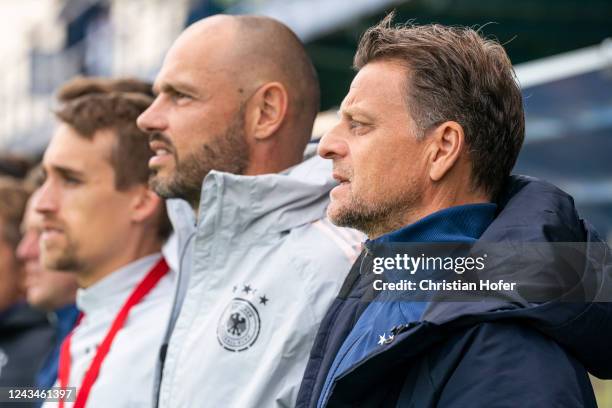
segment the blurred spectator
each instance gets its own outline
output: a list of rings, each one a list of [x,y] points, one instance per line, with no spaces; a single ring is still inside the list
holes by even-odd
[[[76,279],[73,273],[55,271],[43,268],[39,259],[39,239],[42,226],[42,216],[33,210],[38,193],[34,192],[27,205],[22,225],[23,236],[17,250],[17,256],[22,261],[25,272],[25,285],[27,302],[32,306],[48,313],[49,319],[53,326],[55,333],[53,348],[44,363],[36,378],[36,386],[45,389],[52,387],[57,377],[57,373],[60,347],[61,343],[75,325],[79,313],[74,303],[77,287]]]
[[[57,385],[77,388],[76,405],[91,407],[151,407],[154,368],[170,309],[176,275],[170,272],[160,251],[171,230],[163,202],[148,186],[149,172],[147,162],[152,155],[147,138],[136,126],[136,117],[150,105],[152,97],[139,91],[144,83],[131,80],[78,79],[67,84],[59,92],[60,106],[56,114],[60,122],[43,157],[45,180],[37,195],[34,208],[42,216],[41,257],[44,268],[74,273],[79,286],[75,302],[84,316],[60,347]],[[47,400],[45,407],[61,405]]]
[[[19,228],[28,196],[26,189],[16,180],[8,178],[0,178],[0,386],[10,387],[33,386],[35,375],[45,357],[49,352],[52,339],[52,330],[44,314],[31,309],[24,301],[23,278],[22,267],[16,257],[15,252],[20,239],[20,232]],[[27,406],[20,403],[21,407]]]
[[[8,176],[20,179],[24,178],[34,163],[34,161],[24,157],[7,153],[3,154],[0,153],[0,176]]]

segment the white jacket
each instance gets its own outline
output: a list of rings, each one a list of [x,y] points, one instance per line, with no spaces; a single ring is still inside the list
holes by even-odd
[[[178,290],[168,332],[169,341],[165,355],[159,400],[161,408],[222,407],[290,407],[294,405],[310,351],[320,322],[339,289],[359,249],[363,236],[356,231],[333,226],[325,217],[329,191],[336,184],[331,177],[331,162],[315,156],[283,173],[258,176],[241,176],[213,171],[204,179],[197,226],[193,214],[183,201],[171,200],[168,206],[181,249],[181,267]]]

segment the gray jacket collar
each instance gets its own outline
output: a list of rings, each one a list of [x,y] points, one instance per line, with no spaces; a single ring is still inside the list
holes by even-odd
[[[213,171],[209,173],[203,181],[199,211],[198,229],[212,225],[217,232],[226,230],[257,235],[261,235],[289,230],[293,228],[319,219],[324,215],[328,202],[328,193],[336,183],[331,176],[332,172],[331,161],[315,156],[281,173],[255,176],[245,176]]]

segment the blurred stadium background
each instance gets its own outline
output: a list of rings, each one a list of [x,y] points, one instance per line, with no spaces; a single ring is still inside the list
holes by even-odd
[[[433,22],[481,27],[485,35],[495,37],[504,44],[515,66],[525,99],[527,126],[526,142],[515,171],[549,180],[572,194],[580,211],[612,243],[612,0],[488,0],[248,0],[1,0],[0,57],[0,155],[21,155],[32,158],[43,152],[52,130],[53,91],[64,81],[76,75],[131,76],[153,79],[168,47],[186,25],[201,18],[218,13],[254,13],[272,16],[288,24],[304,41],[319,73],[322,89],[322,109],[330,112],[321,114],[315,129],[315,137],[320,136],[335,120],[335,110],[346,93],[353,75],[351,65],[358,38],[363,31],[393,9],[398,11],[397,21]],[[612,386],[608,383],[595,381],[600,407],[612,407]]]

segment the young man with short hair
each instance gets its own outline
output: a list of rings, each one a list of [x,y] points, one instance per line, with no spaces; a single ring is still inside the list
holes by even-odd
[[[175,276],[169,269],[161,253],[162,246],[171,231],[162,201],[148,186],[147,160],[151,156],[146,137],[136,126],[135,119],[150,105],[151,97],[141,91],[143,83],[135,81],[80,79],[67,84],[59,93],[61,105],[56,113],[59,123],[43,158],[45,181],[39,191],[35,207],[42,216],[41,257],[45,268],[73,273],[79,285],[76,302],[83,315],[72,334],[61,345],[57,386],[76,387],[76,406],[99,407],[117,407],[150,406],[154,367],[170,310]],[[71,402],[48,402],[44,406],[72,406]]]

